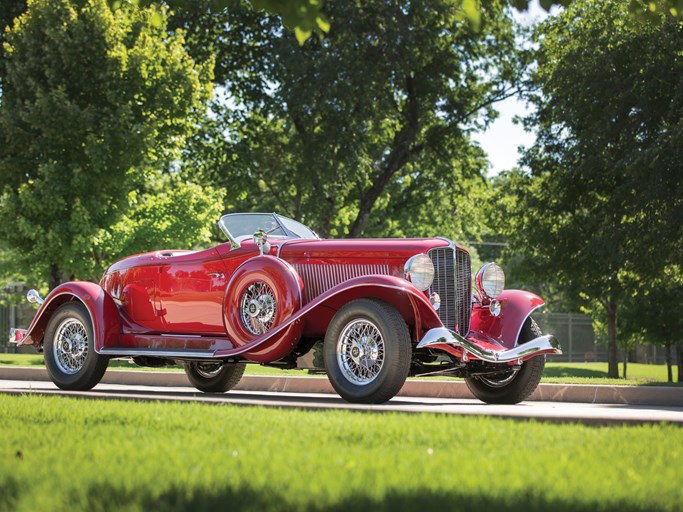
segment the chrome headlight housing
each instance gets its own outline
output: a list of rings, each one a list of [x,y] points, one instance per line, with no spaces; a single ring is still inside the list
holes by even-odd
[[[495,299],[503,292],[505,283],[505,276],[502,268],[495,263],[491,262],[482,266],[476,274],[475,283],[478,290],[483,297],[491,299]]]
[[[427,290],[431,285],[433,281],[435,272],[433,264],[430,258],[425,254],[418,254],[408,259],[404,266],[404,277],[412,283],[418,289],[422,291]]]

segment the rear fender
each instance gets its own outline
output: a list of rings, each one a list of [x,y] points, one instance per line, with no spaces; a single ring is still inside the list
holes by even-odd
[[[466,338],[501,345],[508,349],[516,347],[521,330],[527,318],[537,309],[545,304],[541,298],[531,292],[516,290],[506,290],[498,297],[501,307],[499,316],[493,316],[487,305],[475,304],[472,313],[470,332]]]
[[[85,281],[76,281],[62,284],[53,290],[46,298],[30,325],[22,345],[32,345],[39,346],[43,341],[46,328],[51,317],[60,306],[71,301],[78,301],[86,307],[91,319],[95,336],[95,349],[98,353],[102,348],[118,345],[118,338],[121,332],[121,321],[118,309],[113,299],[97,284]]]

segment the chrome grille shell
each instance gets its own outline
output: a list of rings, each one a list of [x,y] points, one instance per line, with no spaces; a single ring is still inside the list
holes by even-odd
[[[469,333],[471,312],[471,259],[469,253],[455,246],[432,248],[428,253],[435,268],[435,279],[429,290],[430,295],[436,292],[440,297],[441,303],[438,313],[441,321],[445,327],[465,336]]]

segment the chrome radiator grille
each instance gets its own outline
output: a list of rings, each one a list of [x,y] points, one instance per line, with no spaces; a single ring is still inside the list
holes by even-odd
[[[304,284],[305,295],[304,302],[306,304],[318,296],[335,286],[352,278],[375,274],[389,275],[389,267],[385,264],[293,264],[294,268],[301,278]]]
[[[441,301],[441,305],[438,311],[442,324],[449,329],[458,331],[461,335],[465,335],[469,332],[471,309],[471,262],[469,253],[457,248],[442,247],[429,250],[429,254],[435,269],[435,278],[429,292],[439,294]]]

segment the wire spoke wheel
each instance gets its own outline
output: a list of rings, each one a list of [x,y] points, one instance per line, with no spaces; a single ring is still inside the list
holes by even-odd
[[[84,366],[88,353],[88,336],[86,328],[80,320],[73,318],[68,318],[61,323],[57,328],[55,337],[55,341],[52,346],[54,358],[57,365],[64,374],[71,375],[76,374]]]
[[[384,340],[378,326],[365,319],[359,319],[351,322],[345,327],[339,338],[337,346],[337,358],[339,366],[345,378],[357,385],[366,385],[372,382],[379,374],[384,363],[385,351]]]
[[[519,369],[512,369],[502,368],[501,371],[485,375],[466,377],[465,382],[474,396],[487,403],[498,404],[515,404],[527,399],[537,387],[542,377],[545,365],[545,356],[540,355],[524,361]],[[521,345],[543,335],[541,330],[532,318],[528,316],[519,334],[518,344]]]
[[[346,304],[337,312],[328,326],[323,347],[323,355],[326,371],[331,384],[340,396],[349,402],[358,403],[383,403],[389,400],[399,392],[409,374],[412,350],[410,335],[406,322],[396,309],[383,301],[371,299],[357,299]]]
[[[251,334],[260,335],[265,333],[272,328],[275,320],[277,309],[277,302],[273,290],[265,282],[257,281],[247,287],[241,298],[240,305],[240,310],[242,322],[244,326]]]
[[[185,361],[183,364],[188,379],[192,385],[201,391],[213,393],[223,393],[233,388],[240,380],[244,372],[246,365],[243,363],[230,363],[226,364],[218,361]]]
[[[214,377],[220,373],[222,366],[220,363],[198,363],[195,368],[197,374],[205,378],[210,378]]]
[[[58,307],[49,320],[45,330],[43,346],[46,368],[51,380],[61,389],[82,391],[91,389],[99,382],[107,369],[109,357],[96,353],[96,334],[93,327],[92,318],[83,304],[76,301],[70,301]]]
[[[512,369],[510,372],[503,375],[499,377],[489,377],[479,376],[478,379],[483,382],[490,387],[495,388],[502,388],[506,386],[516,378],[518,371]]]

